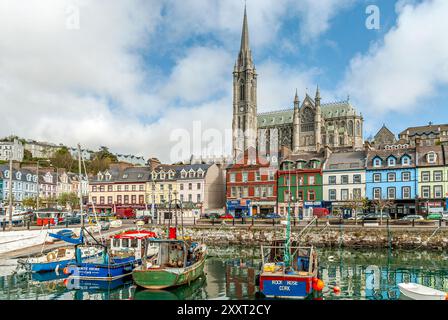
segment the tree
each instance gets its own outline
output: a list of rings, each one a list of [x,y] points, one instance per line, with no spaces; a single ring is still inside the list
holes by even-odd
[[[59,168],[63,168],[67,170],[67,171],[71,171],[73,165],[75,161],[67,148],[68,147],[62,147],[56,151],[51,159],[51,163],[56,167]]]
[[[25,149],[24,152],[24,156],[23,160],[26,161],[32,161],[33,157],[31,152],[30,151]]]
[[[348,202],[348,206],[351,210],[353,215],[353,211],[355,214],[355,224],[357,224],[357,213],[359,209],[366,210],[368,207],[369,200],[366,198],[355,197],[354,199],[352,195],[352,199]]]
[[[382,224],[383,220],[383,212],[385,208],[388,208],[393,206],[394,202],[390,200],[379,198],[381,199],[377,199],[373,202],[376,208],[378,208],[380,211],[380,224]]]
[[[58,205],[65,207],[69,207],[71,209],[75,209],[79,207],[79,199],[77,194],[73,192],[69,193],[64,193],[60,194],[57,200]]]
[[[116,162],[118,161],[117,156],[111,153],[107,147],[103,146],[101,146],[99,151],[94,154],[94,160],[97,159],[104,160],[102,159],[107,159],[107,158],[111,160],[111,162]]]
[[[22,205],[29,208],[36,209],[37,205],[37,198],[33,197],[29,197],[22,200]]]

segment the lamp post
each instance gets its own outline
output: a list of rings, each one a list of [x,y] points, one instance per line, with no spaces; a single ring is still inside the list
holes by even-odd
[[[9,230],[12,230],[12,206],[13,208],[12,201],[13,196],[12,193],[12,182],[13,168],[12,151],[11,149],[10,158],[9,179]]]
[[[48,159],[46,160],[37,160],[36,165],[36,173],[37,177],[36,182],[37,193],[36,210],[39,210],[39,200],[40,196],[39,183],[39,163],[40,161],[44,161],[49,163],[51,161]]]

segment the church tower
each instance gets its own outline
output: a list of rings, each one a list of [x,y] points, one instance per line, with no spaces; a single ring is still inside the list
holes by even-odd
[[[246,8],[245,6],[240,51],[234,68],[233,77],[233,120],[232,124],[233,146],[233,155],[234,161],[248,149],[252,148],[256,149],[257,143],[257,75],[255,66],[253,63],[252,56],[249,44],[249,35]]]
[[[317,88],[315,98],[315,111],[316,109],[315,117],[315,137],[316,151],[319,151],[322,146],[322,137],[321,128],[322,122],[321,103],[321,99],[320,95],[319,86],[317,86]]]
[[[296,92],[294,102],[293,123],[293,144],[292,151],[297,153],[300,147],[300,115],[299,117],[300,111],[300,101],[298,96],[297,89]]]

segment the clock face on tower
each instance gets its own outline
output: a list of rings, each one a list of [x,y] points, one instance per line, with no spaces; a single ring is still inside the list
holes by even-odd
[[[244,111],[244,107],[240,107],[240,112],[243,112]]]

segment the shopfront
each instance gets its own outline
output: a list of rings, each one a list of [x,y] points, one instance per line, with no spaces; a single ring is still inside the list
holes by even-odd
[[[252,205],[252,212],[253,216],[261,216],[269,214],[277,213],[276,210],[276,202],[274,201],[253,201],[251,207]]]
[[[253,215],[252,210],[252,205],[251,200],[246,200],[243,199],[239,200],[229,200],[226,202],[227,212],[235,217],[240,217],[243,215],[247,216],[251,216]]]
[[[425,216],[429,214],[436,213],[442,213],[445,209],[446,211],[446,201],[440,200],[420,200],[418,203],[418,211],[421,215]]]

